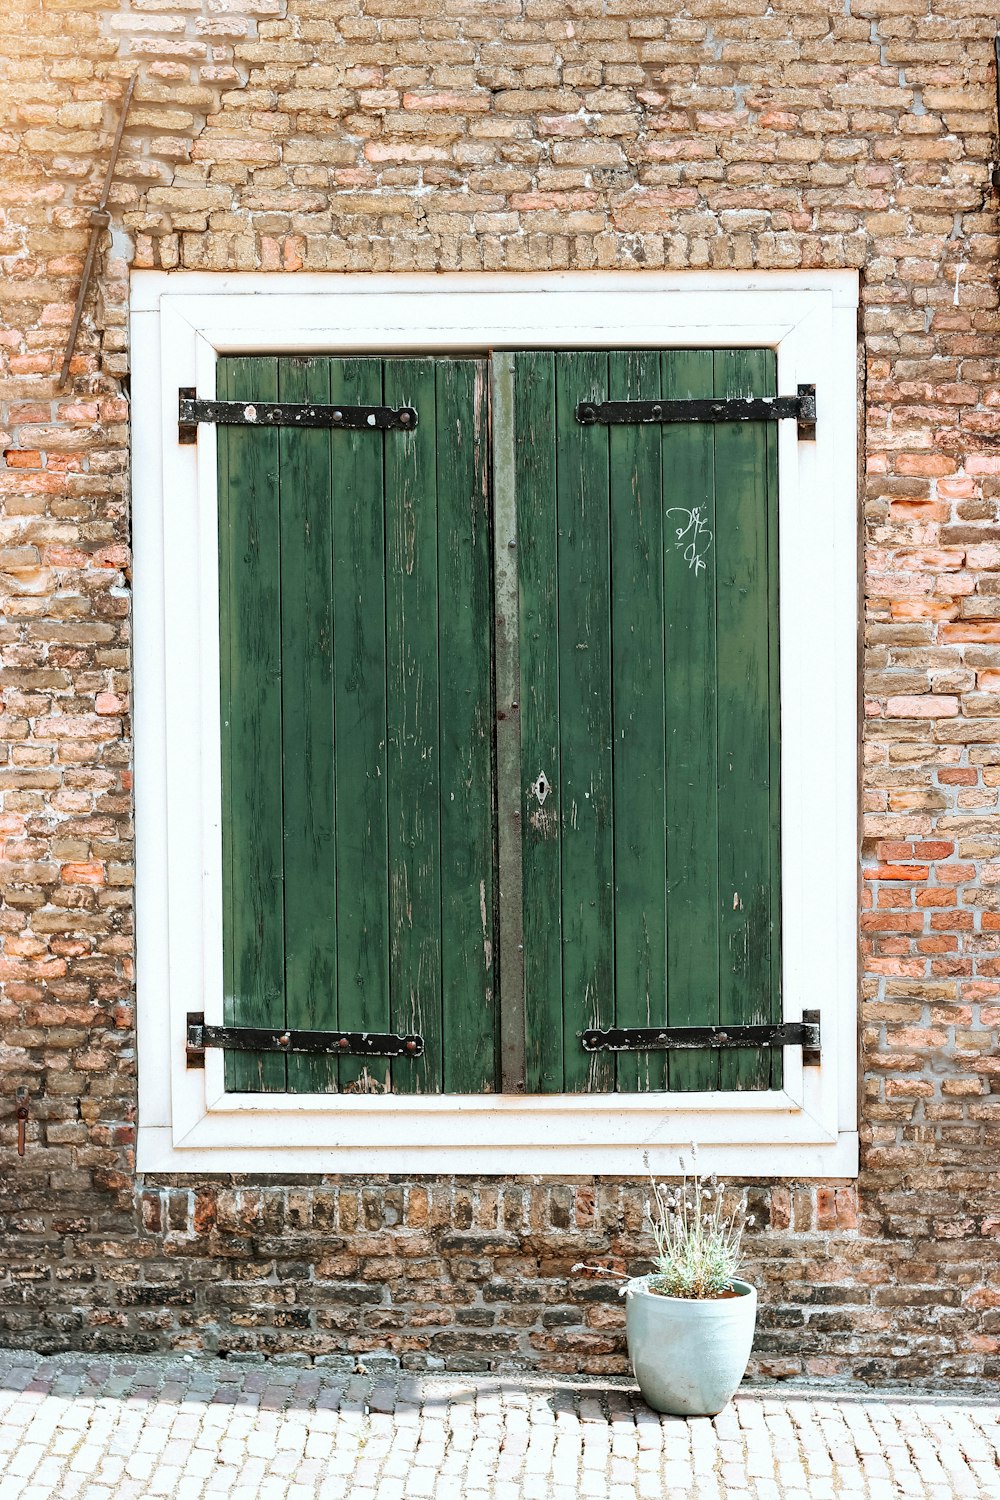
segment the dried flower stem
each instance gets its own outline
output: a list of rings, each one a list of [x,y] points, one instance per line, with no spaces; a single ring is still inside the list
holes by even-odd
[[[697,1299],[718,1296],[728,1290],[742,1267],[741,1241],[745,1223],[738,1207],[727,1214],[724,1201],[725,1184],[719,1184],[714,1173],[708,1179],[695,1172],[690,1176],[685,1172],[681,1185],[673,1188],[650,1175],[652,1198],[646,1203],[646,1217],[656,1246],[655,1271],[649,1282],[652,1289],[672,1296]]]

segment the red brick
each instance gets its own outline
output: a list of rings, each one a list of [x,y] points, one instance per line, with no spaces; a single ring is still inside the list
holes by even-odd
[[[60,873],[62,880],[68,884],[77,884],[101,886],[105,883],[105,867],[101,862],[92,863],[71,863],[62,866]]]

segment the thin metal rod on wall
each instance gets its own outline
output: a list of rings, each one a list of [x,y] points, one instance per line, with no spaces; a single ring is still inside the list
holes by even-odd
[[[64,357],[57,385],[59,389],[63,388],[68,377],[96,255],[100,234],[110,225],[110,214],[107,207],[127,116],[138,75],[133,73],[126,88],[99,202],[89,212],[90,234],[83,271]]]

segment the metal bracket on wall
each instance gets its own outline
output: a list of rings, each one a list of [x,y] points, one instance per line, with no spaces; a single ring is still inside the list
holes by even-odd
[[[816,387],[810,384],[799,384],[796,396],[769,396],[738,398],[704,398],[590,402],[579,402],[576,408],[576,420],[583,425],[656,425],[680,423],[709,423],[796,420],[799,441],[816,441]]]
[[[587,1052],[609,1051],[614,1052],[644,1051],[717,1050],[802,1046],[803,1064],[815,1066],[820,1064],[820,1012],[807,1009],[802,1021],[763,1025],[697,1026],[622,1028],[584,1031],[581,1035],[582,1048]]]
[[[20,1158],[25,1155],[27,1122],[29,1118],[28,1093],[26,1087],[18,1087],[16,1091],[16,1099],[15,1118],[17,1122],[17,1153]]]
[[[405,1057],[415,1058],[424,1055],[424,1040],[420,1034],[399,1035],[370,1032],[350,1032],[206,1025],[202,1013],[189,1013],[187,1017],[187,1064],[189,1068],[204,1067],[204,1049],[215,1048],[225,1051],[268,1052],[314,1056]]]
[[[90,233],[83,271],[65,352],[57,385],[59,389],[63,388],[68,376],[91,278],[100,234],[110,226],[110,216],[107,207],[127,116],[138,75],[133,73],[126,87],[100,198],[97,205],[91,209],[89,215]]]
[[[195,388],[180,388],[178,394],[178,441],[182,444],[197,443],[197,427],[199,423],[254,427],[341,428],[349,430],[414,430],[418,423],[418,412],[412,407],[365,406],[233,401],[198,399]]]

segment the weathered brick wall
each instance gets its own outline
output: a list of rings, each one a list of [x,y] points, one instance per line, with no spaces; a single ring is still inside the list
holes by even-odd
[[[12,1341],[49,1347],[188,1347],[328,1353],[385,1346],[413,1360],[499,1361],[593,1370],[622,1368],[621,1311],[613,1290],[567,1277],[580,1256],[630,1257],[638,1244],[641,1184],[464,1181],[136,1182],[131,1161],[135,1109],[131,913],[127,275],[129,266],[267,269],[856,266],[863,275],[866,644],[862,1171],[858,1184],[752,1185],[754,1270],[765,1295],[760,1357],[770,1372],[992,1375],[1000,1369],[999,1029],[1000,1025],[1000,367],[997,337],[993,8],[983,0],[805,0],[480,0],[12,0],[0,41],[0,484],[2,488],[2,830],[0,1324]],[[141,75],[95,289],[66,393],[55,382],[116,102],[135,68]],[[14,1089],[31,1091],[27,1155],[15,1157]],[[815,880],[824,880],[823,787],[816,787]]]

